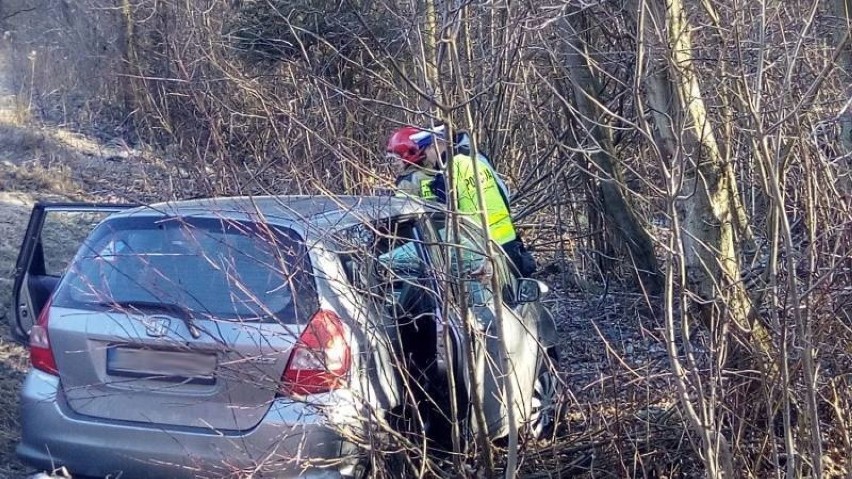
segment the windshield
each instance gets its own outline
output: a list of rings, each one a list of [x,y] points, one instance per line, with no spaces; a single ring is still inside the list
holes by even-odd
[[[54,298],[55,306],[100,308],[141,304],[175,306],[194,314],[220,319],[299,322],[315,310],[316,298],[305,246],[293,230],[258,224],[214,219],[134,217],[107,221],[96,229],[80,249]]]

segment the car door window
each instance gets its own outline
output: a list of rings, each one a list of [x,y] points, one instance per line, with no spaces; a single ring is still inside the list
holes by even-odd
[[[111,213],[103,211],[63,211],[48,211],[45,217],[40,242],[42,247],[45,275],[58,277],[64,273],[79,248],[93,228]]]
[[[111,213],[125,208],[129,205],[105,205],[54,203],[39,203],[33,208],[16,263],[13,291],[13,308],[15,320],[14,336],[17,341],[26,342],[30,329],[56,287],[78,249],[93,228]]]

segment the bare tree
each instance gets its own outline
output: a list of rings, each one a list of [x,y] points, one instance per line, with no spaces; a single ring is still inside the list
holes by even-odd
[[[850,441],[847,401],[850,333],[852,222],[847,202],[852,186],[852,108],[849,0],[764,2],[741,0],[652,0],[581,2],[360,1],[292,0],[154,2],[138,0],[89,0],[57,3],[43,19],[43,45],[23,42],[14,63],[18,82],[43,110],[75,102],[68,86],[77,82],[97,91],[82,108],[64,108],[64,114],[94,123],[113,107],[132,120],[141,143],[161,148],[183,195],[370,193],[393,185],[382,157],[385,135],[398,124],[442,122],[469,130],[513,189],[513,214],[544,265],[541,278],[563,286],[553,301],[566,328],[566,346],[593,338],[605,343],[592,380],[576,378],[583,432],[569,437],[553,458],[589,449],[613,474],[640,475],[650,467],[624,457],[689,457],[713,476],[830,475],[829,457]],[[506,462],[538,467],[519,443],[516,456],[504,456],[482,436],[473,441],[456,424],[453,465],[458,471],[477,463],[494,476]],[[642,340],[667,348],[659,363],[640,371],[606,334],[628,323]],[[675,401],[681,406],[666,425],[678,444],[687,430],[694,452],[660,441],[661,433],[634,419]],[[661,293],[666,301],[661,315],[638,313],[631,302],[649,302],[641,293]],[[64,39],[84,39],[90,43],[76,63]],[[2,2],[4,15],[29,6],[22,0]],[[426,449],[407,441],[413,458]],[[22,11],[4,25],[34,16]],[[567,364],[580,370],[581,358],[568,357]],[[425,460],[419,471],[441,469]],[[611,300],[615,313],[603,314]]]
[[[650,68],[645,79],[646,100],[653,119],[663,166],[670,180],[671,210],[676,231],[682,223],[682,235],[676,235],[680,245],[671,245],[682,254],[685,293],[681,298],[686,308],[718,338],[717,353],[723,356],[730,327],[740,341],[733,350],[735,364],[756,366],[757,370],[768,373],[771,369],[769,334],[764,325],[754,319],[749,298],[740,281],[739,253],[735,241],[735,186],[729,163],[724,163],[703,98],[697,72],[693,64],[691,29],[684,6],[679,0],[636,2],[640,45],[649,44]],[[697,378],[687,379],[674,348],[674,335],[668,340],[670,356],[676,376],[680,378],[681,404],[692,427],[701,439],[702,455],[710,477],[734,477],[733,458],[729,443],[722,433],[716,410],[699,395],[697,411],[691,399],[687,382],[694,384]],[[675,327],[670,320],[668,330]],[[691,320],[691,313],[682,319]],[[699,389],[701,395],[708,393]]]
[[[844,41],[844,37],[848,37],[852,28],[852,2],[848,0],[830,0],[831,12],[835,16],[834,39],[835,44],[843,46],[838,55],[839,81],[847,86],[842,90],[841,100],[843,105],[838,115],[840,151],[841,155],[838,174],[842,177],[841,187],[848,195],[852,190],[852,45],[848,41]]]
[[[581,21],[583,13],[576,12],[565,17],[569,26],[566,41],[565,66],[572,86],[574,104],[565,105],[570,115],[575,117],[589,143],[586,149],[587,156],[594,168],[590,173],[590,178],[600,195],[600,204],[606,219],[607,228],[612,230],[612,241],[625,245],[638,280],[644,290],[651,294],[658,294],[662,288],[662,280],[652,239],[642,225],[634,208],[628,200],[621,167],[612,143],[611,130],[607,125],[607,115],[602,109],[598,93],[602,88],[594,74],[588,60],[588,49],[581,40],[580,29],[569,23]]]

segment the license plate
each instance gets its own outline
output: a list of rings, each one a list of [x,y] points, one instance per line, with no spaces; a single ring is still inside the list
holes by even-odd
[[[107,373],[112,376],[139,378],[161,381],[201,384],[215,384],[215,372],[218,358],[213,354],[124,347],[110,347],[107,352]]]

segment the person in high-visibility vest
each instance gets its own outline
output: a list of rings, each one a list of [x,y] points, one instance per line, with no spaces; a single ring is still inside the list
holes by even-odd
[[[490,235],[493,240],[502,246],[521,277],[527,277],[535,272],[535,261],[527,251],[514,226],[510,213],[508,191],[486,158],[481,155],[471,157],[469,145],[467,149],[460,149],[453,158],[454,183],[457,193],[457,206],[459,213],[476,214],[479,210],[474,161],[482,189]],[[396,186],[400,195],[409,195],[446,203],[446,180],[444,176],[448,146],[442,130],[424,130],[408,126],[398,130],[391,135],[387,147],[387,155],[396,162],[397,172]]]
[[[392,167],[396,176],[395,184],[398,196],[408,195],[429,200],[437,199],[431,188],[436,176],[440,173],[442,165],[438,164],[435,157],[426,158],[426,149],[431,141],[431,135],[422,136],[423,131],[412,126],[406,126],[395,131],[389,138],[386,151],[388,159],[392,161]]]

